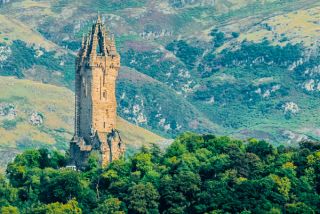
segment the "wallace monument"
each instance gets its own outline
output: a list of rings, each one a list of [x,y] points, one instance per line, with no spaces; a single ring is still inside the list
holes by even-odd
[[[117,106],[115,93],[116,81],[120,67],[120,55],[117,53],[113,36],[109,36],[103,23],[100,16],[99,16],[88,35],[83,37],[81,49],[76,60],[75,89],[75,131],[74,136],[70,143],[70,153],[72,164],[79,169],[85,168],[89,155],[93,153],[98,156],[102,166],[105,166],[112,161],[120,158],[124,153],[125,148],[119,133],[116,128]]]

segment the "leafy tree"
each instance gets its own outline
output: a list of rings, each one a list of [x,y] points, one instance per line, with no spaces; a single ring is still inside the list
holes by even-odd
[[[69,201],[65,204],[64,204],[57,202],[42,206],[33,210],[33,213],[38,214],[81,214],[82,212],[81,208],[79,208],[78,203],[75,199]]]
[[[79,173],[74,171],[67,170],[56,173],[50,173],[42,177],[41,188],[41,199],[45,202],[49,203],[54,202],[60,202],[65,203],[72,199],[73,198],[79,199],[84,188],[82,183],[81,182]]]
[[[125,213],[124,208],[123,202],[116,198],[108,198],[103,202],[99,204],[98,209],[97,207],[94,211],[95,214],[123,214]]]
[[[18,208],[17,207],[9,206],[6,206],[2,207],[0,211],[1,211],[1,214],[18,214],[20,213]]]
[[[18,190],[12,187],[10,183],[8,182],[4,176],[0,174],[0,207],[4,206],[8,206],[9,205],[16,201],[17,201],[18,195]]]
[[[251,153],[253,153],[257,155],[262,159],[265,160],[269,154],[270,155],[273,154],[274,149],[273,148],[271,145],[264,141],[258,141],[254,139],[250,140],[247,146],[247,151]]]
[[[157,144],[153,143],[151,147],[150,152],[152,156],[152,163],[159,163],[161,159],[161,157],[163,154],[160,148]]]
[[[287,204],[286,207],[286,213],[293,214],[302,214],[300,213],[309,214],[313,214],[315,213],[313,209],[312,209],[308,206],[305,204],[301,202],[299,202],[297,203]]]
[[[223,45],[225,40],[225,34],[222,32],[218,32],[214,34],[214,40],[213,38],[214,46],[215,47],[219,47]]]
[[[153,169],[153,165],[152,161],[151,163],[152,155],[148,153],[139,153],[133,157],[132,163],[133,163],[134,170],[139,171],[140,171],[144,174]]]
[[[159,193],[151,183],[142,184],[144,183],[138,183],[140,184],[136,184],[129,188],[129,193],[127,197],[128,206],[129,212],[136,213],[156,213],[158,212],[159,198]]]

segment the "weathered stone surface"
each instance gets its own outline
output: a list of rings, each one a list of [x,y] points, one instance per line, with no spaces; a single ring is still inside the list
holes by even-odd
[[[97,21],[93,26],[91,32],[83,38],[82,47],[79,53],[76,63],[76,77],[75,89],[76,93],[75,134],[73,139],[70,144],[70,152],[73,163],[79,168],[83,168],[86,164],[87,159],[92,152],[99,153],[103,167],[112,161],[120,158],[124,152],[124,147],[119,133],[116,129],[116,109],[117,107],[115,93],[116,80],[120,66],[120,55],[117,53],[113,37],[109,37],[107,32],[99,17]]]

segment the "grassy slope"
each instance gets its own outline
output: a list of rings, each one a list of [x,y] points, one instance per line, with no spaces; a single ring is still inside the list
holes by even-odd
[[[238,41],[242,41],[244,39],[255,42],[260,41],[264,38],[268,38],[270,41],[274,41],[275,44],[281,44],[278,40],[284,39],[285,36],[288,42],[295,43],[299,43],[303,41],[305,46],[309,46],[313,45],[317,42],[318,38],[318,33],[320,29],[320,26],[318,22],[320,18],[320,6],[311,8],[298,10],[284,14],[274,16],[264,20],[260,24],[268,26],[273,30],[264,29],[258,26],[255,26],[243,34],[239,37]],[[287,43],[282,43],[283,44]]]
[[[170,141],[165,141],[165,139],[147,130],[132,124],[123,119],[119,117],[117,121],[117,125],[122,137],[122,139],[127,145],[128,152],[131,152],[138,149],[142,146],[147,145],[151,143],[155,143],[159,145],[161,147],[166,146],[167,142],[169,142]]]
[[[27,43],[32,44],[36,44],[40,46],[49,50],[51,50],[57,48],[57,45],[56,45],[52,42],[45,39],[42,35],[37,32],[32,30],[28,26],[20,21],[11,17],[3,15],[0,14],[0,42],[3,43],[10,43],[11,41],[19,39],[24,41]]]
[[[145,113],[150,116],[146,123],[140,125],[160,134],[163,129],[165,124],[159,126],[161,118],[169,122],[173,118],[177,122],[177,126],[181,126],[185,123],[188,123],[188,129],[183,129],[179,131],[194,131],[199,133],[212,132],[219,134],[223,133],[221,128],[218,124],[211,121],[200,111],[180,95],[177,95],[175,91],[163,83],[133,69],[124,66],[121,70],[119,77],[117,93],[121,100],[121,94],[125,93],[127,98],[132,99],[131,102],[140,106],[143,108],[143,105],[139,105],[139,99],[136,99],[137,96],[143,98],[142,103],[151,103],[152,105],[149,109],[145,109],[145,111],[152,111]],[[127,116],[123,112],[125,108],[120,109],[120,114]],[[151,115],[156,111],[158,115]],[[157,130],[153,128],[157,126]],[[122,103],[120,100],[120,107]]]
[[[10,103],[16,105],[17,115],[17,126],[11,130],[6,130],[0,127],[0,147],[5,147],[16,148],[20,141],[29,141],[33,142],[32,146],[47,145],[51,145],[58,148],[67,148],[68,140],[71,140],[73,129],[73,93],[69,90],[61,87],[35,82],[28,80],[21,80],[9,77],[0,77],[0,84],[1,88],[0,103]],[[164,139],[148,131],[129,123],[118,117],[118,127],[122,134],[124,142],[130,147],[137,148],[145,144],[163,141]],[[44,124],[41,126],[33,126],[27,121],[32,112],[40,112],[44,117]],[[0,117],[2,124],[5,119]]]

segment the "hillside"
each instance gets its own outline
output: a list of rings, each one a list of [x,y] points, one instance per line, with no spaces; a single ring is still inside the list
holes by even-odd
[[[73,92],[65,88],[47,84],[26,80],[17,79],[12,77],[0,77],[0,86],[1,90],[0,101],[0,153],[1,159],[0,166],[4,166],[7,161],[11,159],[13,155],[22,150],[41,147],[54,148],[60,150],[64,150],[68,148],[68,143],[72,137],[73,133],[74,111],[74,96]],[[129,153],[139,148],[144,145],[163,142],[165,139],[146,130],[130,123],[118,117],[118,128],[127,147]]]
[[[202,133],[213,132],[217,134],[228,134],[242,138],[254,137],[269,140],[275,144],[294,144],[303,139],[320,139],[318,114],[320,98],[319,93],[319,55],[320,5],[319,0],[285,0],[281,1],[267,0],[262,1],[248,0],[184,0],[147,0],[109,1],[95,0],[91,1],[77,0],[40,1],[30,0],[12,0],[1,5],[0,30],[0,75],[11,76],[39,81],[73,89],[74,58],[80,43],[82,33],[86,32],[99,11],[110,29],[115,35],[123,66],[118,84],[117,96],[120,116],[129,121],[163,136],[170,138],[188,130]]]

